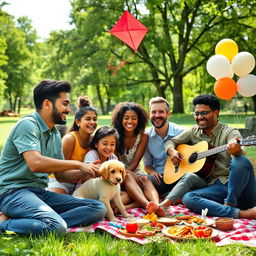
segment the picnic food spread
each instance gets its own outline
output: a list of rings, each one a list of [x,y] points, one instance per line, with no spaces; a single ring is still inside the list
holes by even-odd
[[[154,212],[150,214],[145,214],[147,215],[143,216],[143,219],[146,219],[152,221],[156,221],[158,217]]]
[[[157,222],[162,224],[166,226],[169,226],[177,224],[179,221],[175,218],[161,217],[157,219]]]
[[[119,233],[125,236],[130,237],[144,238],[149,237],[154,235],[158,232],[162,232],[165,236],[174,239],[209,239],[215,237],[218,231],[213,229],[214,228],[207,227],[215,223],[213,220],[208,221],[207,219],[203,219],[197,216],[184,215],[180,216],[172,217],[162,217],[158,218],[154,213],[152,214],[147,214],[139,219],[133,218],[133,220],[129,219],[126,224],[124,229],[119,229]]]
[[[186,223],[190,224],[194,223],[199,225],[207,223],[206,222],[206,220],[201,218],[197,216],[194,216],[186,215],[184,216],[178,216],[175,218],[179,221],[177,222],[180,223],[182,221]]]
[[[139,227],[143,227],[145,225],[150,223],[150,220],[143,218],[139,218],[138,220],[137,218],[137,222],[139,226]]]
[[[186,239],[203,238],[211,238],[212,232],[213,234],[213,229],[208,227],[203,226],[199,226],[197,227],[189,225],[184,225],[186,226],[172,226],[166,229],[164,233],[166,235],[168,235],[173,238],[182,238]]]
[[[158,223],[155,221],[153,222],[152,222],[143,226],[143,229],[157,232],[161,232],[162,229],[166,227],[162,224]]]
[[[146,230],[144,229],[139,229],[134,233],[130,233],[126,230],[122,229],[119,229],[119,233],[123,235],[128,237],[132,237],[143,238],[155,235],[155,231]]]

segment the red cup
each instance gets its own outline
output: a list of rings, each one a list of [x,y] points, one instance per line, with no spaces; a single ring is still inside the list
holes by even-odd
[[[129,233],[136,233],[136,231],[137,231],[139,227],[137,221],[137,219],[135,218],[128,218],[126,224],[126,231]]]

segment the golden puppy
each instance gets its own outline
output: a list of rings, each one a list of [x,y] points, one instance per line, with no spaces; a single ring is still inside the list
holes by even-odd
[[[107,211],[106,216],[108,220],[113,221],[119,221],[115,216],[110,204],[112,200],[120,211],[124,218],[130,216],[126,211],[124,206],[121,200],[120,193],[120,184],[124,179],[126,174],[125,167],[123,163],[117,160],[110,160],[105,162],[101,166],[99,171],[101,176],[100,178],[92,178],[83,183],[78,189],[74,191],[73,195],[78,197],[95,199],[100,201],[104,203],[106,207]]]

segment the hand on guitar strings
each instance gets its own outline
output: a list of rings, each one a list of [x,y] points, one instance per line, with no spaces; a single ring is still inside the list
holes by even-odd
[[[243,151],[239,143],[238,144],[239,138],[236,138],[236,139],[232,141],[227,144],[227,152],[232,155],[237,156],[242,154],[243,152]]]
[[[171,158],[172,163],[176,166],[178,166],[181,161],[185,159],[184,158],[182,154],[176,150],[172,148],[169,148],[168,150],[168,154]]]

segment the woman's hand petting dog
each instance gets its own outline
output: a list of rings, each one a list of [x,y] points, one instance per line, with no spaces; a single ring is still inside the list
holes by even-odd
[[[90,176],[92,178],[100,177],[99,169],[100,167],[99,161],[94,161],[96,162],[88,163],[83,163],[80,168],[81,171],[85,173],[85,174]]]

